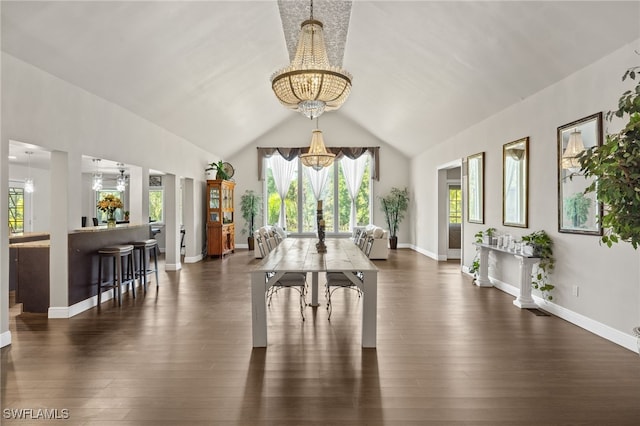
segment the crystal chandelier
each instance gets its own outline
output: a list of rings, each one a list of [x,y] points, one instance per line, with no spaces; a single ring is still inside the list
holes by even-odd
[[[318,129],[314,129],[312,132],[312,138],[309,150],[306,154],[300,154],[301,161],[304,166],[310,167],[317,171],[322,169],[324,167],[329,167],[333,162],[335,158],[335,154],[328,152],[324,144],[322,131]]]
[[[311,10],[310,19],[302,23],[295,56],[290,65],[274,73],[271,78],[272,88],[277,98],[285,107],[298,110],[310,119],[317,118],[325,111],[330,111],[340,108],[350,94],[352,76],[345,70],[329,64],[323,32],[323,24],[319,21],[313,19],[313,1],[311,1]]]
[[[576,173],[580,171],[581,167],[579,160],[577,158],[585,149],[580,131],[576,129],[570,133],[569,139],[566,148],[562,155],[562,168],[567,169],[571,172]]]
[[[126,178],[124,174],[124,170],[125,171],[122,167],[124,167],[124,164],[118,162],[118,166],[122,168],[119,169],[121,175],[117,178],[116,183],[116,190],[120,192],[124,192],[126,188]]]
[[[34,191],[34,183],[32,177],[31,179],[30,166],[30,158],[33,153],[32,151],[25,151],[25,154],[27,154],[28,162],[28,176],[25,180],[24,187],[24,191],[27,193],[33,193]]]
[[[101,160],[96,158],[92,160],[94,162],[95,166],[95,171],[93,175],[92,184],[92,189],[95,191],[99,191],[103,189],[102,175],[99,171],[99,164]]]

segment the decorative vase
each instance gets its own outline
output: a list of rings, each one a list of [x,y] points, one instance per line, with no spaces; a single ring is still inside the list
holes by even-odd
[[[115,212],[109,211],[107,213],[107,228],[115,228],[116,226]]]

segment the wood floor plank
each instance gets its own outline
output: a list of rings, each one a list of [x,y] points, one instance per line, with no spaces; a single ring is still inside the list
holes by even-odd
[[[5,409],[32,408],[69,409],[70,418],[58,424],[99,426],[104,425],[325,425],[637,425],[640,417],[640,356],[553,316],[542,317],[512,306],[513,297],[496,289],[476,287],[452,262],[436,262],[408,249],[392,250],[388,261],[378,261],[378,326],[376,350],[360,347],[362,300],[351,290],[334,292],[331,322],[321,292],[319,308],[306,307],[306,321],[301,321],[296,292],[282,290],[275,295],[267,314],[269,347],[252,349],[249,271],[257,261],[251,252],[239,250],[231,256],[184,265],[181,271],[161,273],[159,290],[153,284],[145,296],[140,292],[135,300],[127,293],[120,308],[111,301],[68,320],[48,320],[45,315],[24,313],[11,319],[12,345],[1,349],[1,416]],[[2,418],[2,424],[43,424],[47,422]]]

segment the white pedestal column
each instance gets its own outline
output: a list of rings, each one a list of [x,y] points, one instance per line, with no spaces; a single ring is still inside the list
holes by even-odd
[[[538,307],[531,295],[531,278],[532,268],[535,263],[540,260],[537,258],[530,258],[518,255],[514,255],[519,262],[519,278],[520,294],[513,303],[520,308],[536,308]]]
[[[488,267],[489,249],[480,245],[478,248],[479,249],[480,265],[478,278],[476,280],[476,285],[482,287],[492,287],[493,285],[489,279],[488,272]]]

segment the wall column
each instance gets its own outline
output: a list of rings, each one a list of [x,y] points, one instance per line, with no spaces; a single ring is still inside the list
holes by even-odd
[[[183,213],[182,211],[184,229],[185,229],[185,252],[184,263],[195,263],[202,259],[201,250],[197,247],[196,228],[195,201],[194,180],[190,178],[185,178],[183,188]]]
[[[164,218],[166,235],[165,248],[165,267],[167,271],[177,270],[181,270],[180,251],[180,243],[179,204],[178,200],[180,195],[180,182],[179,178],[171,174],[163,175],[164,197]]]
[[[69,174],[69,161],[67,152],[53,151],[51,155],[51,194],[57,194],[51,198],[51,212],[56,212],[56,216],[51,218],[50,223],[50,297],[48,318],[69,318],[68,299],[68,234],[72,217],[77,214],[79,220],[80,209],[75,210],[70,207],[70,199],[69,195],[71,190],[78,190],[74,187],[80,183],[70,183]],[[80,200],[73,203],[79,206]],[[80,182],[80,178],[75,180]]]

